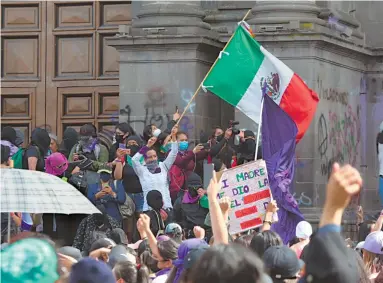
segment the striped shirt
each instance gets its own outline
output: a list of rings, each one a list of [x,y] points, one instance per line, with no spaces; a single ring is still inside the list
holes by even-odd
[[[148,170],[146,166],[141,164],[140,160],[143,155],[139,152],[134,155],[132,159],[133,167],[140,181],[144,195],[144,204],[143,211],[147,211],[151,208],[148,206],[146,197],[149,191],[153,190],[157,190],[161,192],[163,198],[164,204],[164,208],[172,208],[172,204],[170,195],[169,188],[168,172],[175,160],[177,156],[178,150],[178,144],[179,143],[175,142],[171,144],[171,150],[167,157],[164,161],[159,163],[159,167],[161,168],[161,172],[153,174]]]

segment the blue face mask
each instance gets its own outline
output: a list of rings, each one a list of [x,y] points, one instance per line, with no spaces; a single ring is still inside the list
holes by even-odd
[[[187,150],[189,145],[188,142],[189,141],[182,141],[180,142],[179,143],[179,150],[181,151],[185,151]]]

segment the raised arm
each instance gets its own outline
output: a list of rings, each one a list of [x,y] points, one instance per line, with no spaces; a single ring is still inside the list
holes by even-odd
[[[172,130],[171,137],[172,135],[171,146],[171,150],[168,155],[166,159],[162,162],[165,166],[167,171],[170,170],[170,169],[174,162],[177,156],[178,152],[178,144],[176,140],[177,130],[178,132],[178,126],[174,126]]]
[[[142,165],[140,161],[144,154],[145,153],[147,152],[149,148],[147,146],[143,146],[131,159],[132,163],[132,166],[138,177],[143,176],[144,172],[145,172],[144,169],[145,169],[143,165]]]

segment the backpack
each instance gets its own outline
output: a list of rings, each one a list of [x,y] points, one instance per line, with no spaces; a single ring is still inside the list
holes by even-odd
[[[126,197],[124,204],[119,204],[118,206],[120,214],[123,219],[126,219],[132,216],[133,216],[134,213],[136,208],[135,209],[135,204],[131,198],[125,193]],[[115,180],[114,183],[115,188],[118,190],[118,180]],[[120,189],[122,189],[121,187]],[[120,183],[121,185],[121,182]]]
[[[20,148],[11,158],[11,159],[13,162],[13,168],[19,169],[23,169],[23,161],[25,150],[26,149]]]
[[[178,192],[185,189],[186,177],[186,175],[184,171],[177,166],[174,165],[173,164],[168,172],[169,188],[170,194],[175,197],[178,193]]]

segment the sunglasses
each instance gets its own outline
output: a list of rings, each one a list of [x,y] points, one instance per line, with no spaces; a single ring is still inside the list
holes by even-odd
[[[57,169],[61,169],[66,166],[67,163],[65,161],[65,163],[55,166],[53,166]]]

